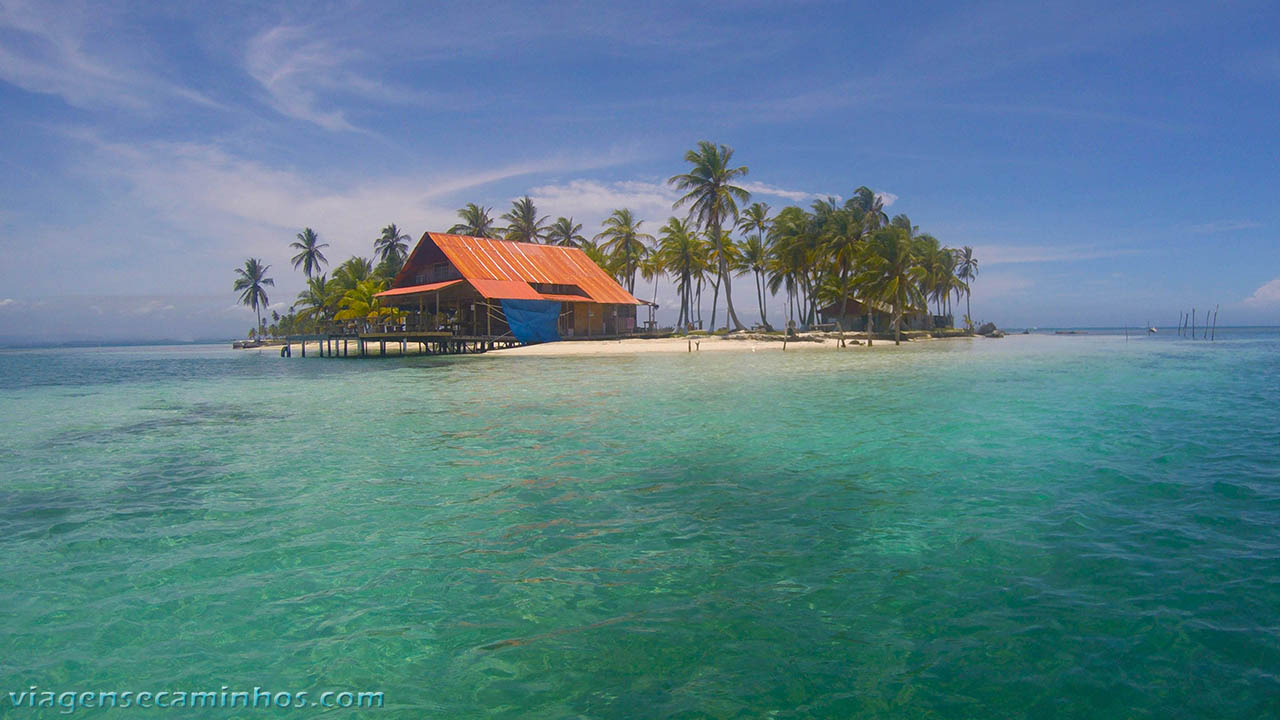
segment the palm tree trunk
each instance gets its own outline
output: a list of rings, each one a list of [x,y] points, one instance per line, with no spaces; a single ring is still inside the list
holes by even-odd
[[[972,324],[972,318],[970,304],[970,293],[966,290],[966,326],[971,328]]]
[[[726,258],[722,257],[720,262],[721,270],[721,280],[723,284],[726,300],[727,325],[732,324],[731,330],[744,330],[745,328],[739,319],[732,303],[731,292],[731,279]]]
[[[713,301],[710,319],[710,329],[713,333],[716,328],[716,319],[718,303],[718,298],[721,279],[717,278],[716,282],[712,283],[713,291]]]
[[[762,315],[767,317],[767,302],[768,288],[766,284],[762,272],[761,274],[762,296]],[[766,320],[762,320],[767,328],[772,326]]]
[[[866,304],[866,325],[865,327],[867,335],[867,343],[868,347],[873,347],[873,312],[870,304]]]
[[[702,329],[703,321],[702,312],[701,295],[703,283],[703,278],[699,276],[698,280],[696,294],[697,320],[698,329]]]
[[[768,328],[768,325],[765,313],[763,279],[760,272],[756,270],[756,285],[760,312],[761,324],[763,327]]]
[[[725,254],[721,221],[717,212],[715,217],[711,217],[711,224],[714,235],[714,244],[718,258],[718,272],[720,281],[723,285],[726,298],[727,325],[731,325],[730,330],[740,330],[745,329],[737,316],[731,299],[731,282],[727,259]]]
[[[683,282],[681,292],[681,303],[682,323],[680,328],[686,331],[691,320],[691,310],[690,293],[691,283],[688,273],[682,273]]]

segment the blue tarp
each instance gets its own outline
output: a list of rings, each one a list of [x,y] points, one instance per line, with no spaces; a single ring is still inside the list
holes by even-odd
[[[516,339],[524,343],[552,342],[560,339],[557,327],[561,306],[559,301],[502,299],[501,303],[509,326]]]

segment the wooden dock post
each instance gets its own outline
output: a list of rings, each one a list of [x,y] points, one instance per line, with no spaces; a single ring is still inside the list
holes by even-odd
[[[1191,332],[1190,336],[1193,340],[1195,339],[1196,321],[1196,310],[1193,306],[1191,317]]]

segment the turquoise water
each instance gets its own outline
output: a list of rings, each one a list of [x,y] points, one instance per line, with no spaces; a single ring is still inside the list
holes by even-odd
[[[380,691],[386,699],[368,718],[713,718],[1280,717],[1280,330],[1220,330],[1217,343],[1110,335],[941,341],[878,352],[710,353],[601,358],[298,359],[209,347],[0,352],[0,574],[0,717],[28,717],[39,711],[11,708],[9,691],[164,690]],[[302,717],[321,710],[205,710],[198,717]],[[86,717],[165,716],[165,711],[76,709]]]

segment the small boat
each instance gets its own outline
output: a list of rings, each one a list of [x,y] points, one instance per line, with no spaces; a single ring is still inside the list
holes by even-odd
[[[1150,334],[1155,334],[1159,331],[1153,326],[1147,328],[1147,332]]]

